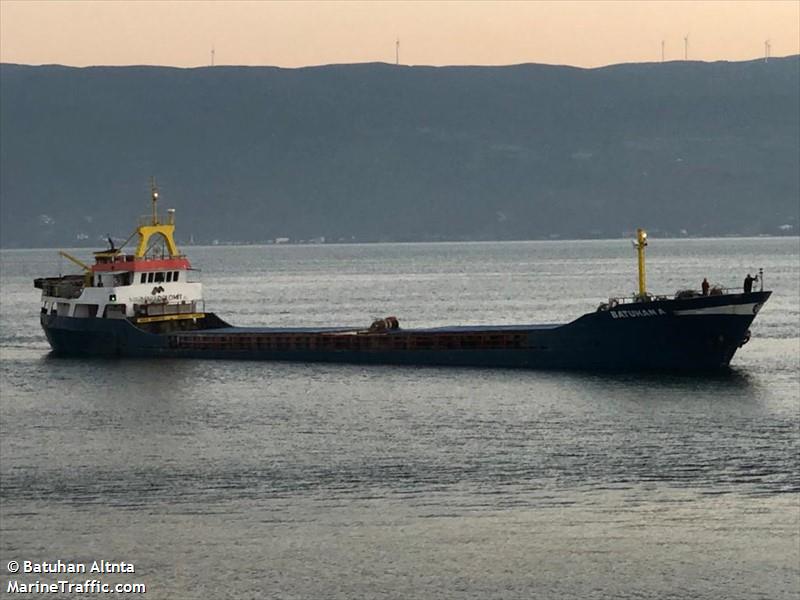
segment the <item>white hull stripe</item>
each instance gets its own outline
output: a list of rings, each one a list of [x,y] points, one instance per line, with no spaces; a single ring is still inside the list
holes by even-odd
[[[677,316],[692,315],[756,315],[761,306],[761,303],[748,303],[744,304],[740,304],[716,306],[697,309],[681,310],[676,310],[673,314]]]

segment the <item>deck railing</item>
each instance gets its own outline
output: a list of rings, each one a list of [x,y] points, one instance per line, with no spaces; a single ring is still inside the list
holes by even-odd
[[[162,260],[170,258],[185,258],[185,254],[180,254],[175,256],[171,256],[167,253],[162,254],[158,254],[154,256],[148,256],[138,257],[133,254],[119,254],[107,257],[98,257],[97,262],[100,264],[116,264],[136,261],[136,262],[156,260]]]
[[[623,304],[628,304],[669,300],[683,298],[703,297],[702,290],[686,289],[677,291],[672,295],[662,295],[648,294],[643,298],[637,295],[614,297],[610,297],[608,302],[609,306],[615,306]],[[712,296],[738,294],[744,293],[743,287],[726,287],[715,285],[710,288],[707,296]]]

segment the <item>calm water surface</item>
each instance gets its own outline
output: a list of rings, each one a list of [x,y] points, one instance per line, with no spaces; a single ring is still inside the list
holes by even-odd
[[[648,259],[650,288],[663,293],[709,281],[734,286],[762,265],[773,296],[754,323],[752,341],[736,355],[731,372],[707,378],[465,369],[373,367],[214,361],[53,359],[38,324],[38,291],[31,286],[32,277],[58,273],[60,263],[53,250],[2,251],[0,289],[0,476],[0,583],[6,591],[8,560],[125,561],[135,563],[136,576],[100,576],[106,581],[145,582],[148,598],[800,598],[800,241],[793,239],[652,241]],[[283,247],[187,248],[206,285],[207,307],[235,324],[364,325],[392,313],[405,325],[564,322],[593,309],[610,295],[635,290],[635,257],[628,241]],[[53,582],[58,576],[28,576],[18,580]]]

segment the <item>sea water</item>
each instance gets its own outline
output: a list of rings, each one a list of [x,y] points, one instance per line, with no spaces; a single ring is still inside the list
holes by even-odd
[[[647,375],[188,360],[98,360],[53,358],[38,323],[39,295],[31,279],[70,271],[50,249],[0,252],[0,585],[5,595],[10,582],[98,581],[146,584],[146,598],[474,598],[798,598],[800,591],[800,243],[797,238],[650,241],[647,282],[655,294],[698,287],[705,276],[711,283],[738,288],[746,274],[764,268],[766,288],[775,291],[752,326],[752,340],[734,356],[731,371],[711,376]],[[236,325],[367,325],[375,318],[396,314],[402,326],[565,322],[593,310],[611,295],[630,294],[637,288],[635,253],[627,240],[614,241],[222,247],[185,247],[205,286],[206,308]],[[10,573],[9,561],[92,565],[96,561],[131,564],[135,573],[65,574]]]

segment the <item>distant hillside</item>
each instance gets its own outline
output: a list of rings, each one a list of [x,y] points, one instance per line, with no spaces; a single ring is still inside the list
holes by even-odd
[[[198,241],[263,241],[277,237],[375,240],[498,239],[617,236],[640,225],[665,233],[697,235],[797,232],[800,218],[800,57],[745,62],[632,64],[593,69],[532,65],[501,67],[400,67],[384,64],[341,65],[298,69],[218,67],[213,68],[0,66],[0,235],[3,247],[97,243],[98,236],[128,237],[135,216],[148,210],[148,178],[157,176],[166,205],[177,208],[180,238]]]

